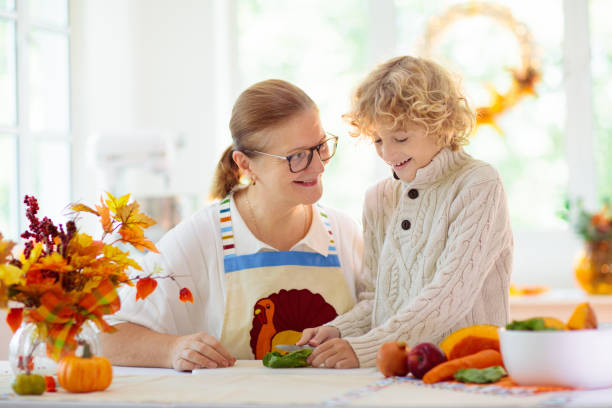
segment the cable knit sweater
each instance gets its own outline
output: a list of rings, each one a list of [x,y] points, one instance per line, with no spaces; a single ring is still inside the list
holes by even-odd
[[[415,179],[409,183],[390,179],[383,180],[369,189],[366,195],[363,220],[365,246],[363,270],[360,279],[360,301],[352,310],[327,324],[340,330],[341,336],[351,344],[362,367],[374,366],[377,350],[385,342],[395,340],[405,341],[410,347],[422,342],[431,342],[437,344],[449,334],[457,329],[476,324],[505,325],[508,319],[508,296],[513,254],[513,241],[504,189],[498,172],[488,164],[474,159],[462,150],[454,151],[444,147],[427,166],[417,171]]]

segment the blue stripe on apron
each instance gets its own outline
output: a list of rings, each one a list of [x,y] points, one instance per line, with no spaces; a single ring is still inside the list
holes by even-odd
[[[224,261],[225,273],[230,273],[239,270],[262,267],[290,265],[305,266],[330,267],[340,267],[340,262],[337,254],[329,254],[328,256],[324,256],[318,253],[298,251],[275,251],[273,252],[260,252],[252,254],[233,257],[225,257]]]

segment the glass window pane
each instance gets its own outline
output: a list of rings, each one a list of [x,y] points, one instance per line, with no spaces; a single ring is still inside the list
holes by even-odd
[[[528,95],[516,105],[505,112],[497,121],[503,136],[489,126],[482,126],[465,149],[471,154],[494,165],[501,173],[507,193],[513,226],[518,228],[541,229],[567,229],[566,225],[556,215],[567,192],[568,169],[564,151],[565,110],[562,67],[563,3],[556,0],[501,0],[488,5],[498,4],[508,8],[516,21],[524,23],[531,32],[540,60],[542,79],[536,86],[537,98]],[[521,68],[521,47],[512,32],[501,20],[480,16],[458,19],[436,30],[434,54],[439,61],[463,77],[463,83],[473,107],[488,106],[491,102],[490,85],[503,95],[507,92],[512,81],[508,68]],[[458,1],[445,0],[433,2],[418,0],[396,0],[398,11],[399,54],[417,53],[428,23],[434,16],[440,16]]]
[[[16,58],[15,35],[15,23],[13,22],[0,19],[0,126],[14,126],[16,123]]]
[[[600,198],[612,200],[612,115],[610,115],[610,106],[612,106],[612,26],[609,21],[609,17],[612,13],[612,2],[605,0],[592,0],[590,4],[592,64],[594,109],[595,113],[595,130],[597,146],[597,153],[598,187]]]
[[[49,216],[56,222],[64,223],[67,206],[70,202],[71,196],[71,145],[69,142],[53,141],[39,141],[34,143],[34,147],[29,162],[33,163],[34,169],[33,173],[34,177],[34,195],[38,198],[40,206],[40,214],[44,216]]]
[[[65,133],[69,132],[69,88],[68,79],[69,72],[68,39],[66,35],[42,30],[33,30],[28,40],[29,64],[29,124],[32,131],[39,131]]]
[[[15,240],[18,238],[17,227],[18,220],[17,211],[17,205],[18,201],[17,194],[17,159],[16,140],[14,136],[6,135],[0,135],[0,231],[5,237],[9,237]]]
[[[364,192],[368,185],[376,182],[376,175],[371,169],[378,161],[370,145],[357,142],[348,136],[341,115],[348,110],[351,91],[370,67],[367,60],[367,40],[369,31],[368,0],[316,0],[308,1],[260,0],[238,0],[238,58],[241,89],[246,88],[256,82],[272,78],[287,80],[302,88],[319,105],[323,127],[340,137],[337,152],[325,170],[325,186],[334,185],[334,189],[324,187],[324,202],[329,205],[344,209],[360,220]]]
[[[12,11],[15,7],[15,0],[0,0],[0,10]]]
[[[41,22],[55,25],[66,26],[68,22],[68,0],[29,0],[28,4],[30,13],[34,23]]]

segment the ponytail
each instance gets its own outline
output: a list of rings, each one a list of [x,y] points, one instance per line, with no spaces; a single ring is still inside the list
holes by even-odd
[[[234,187],[240,183],[241,171],[231,156],[235,148],[231,144],[223,153],[217,165],[210,190],[210,199],[223,199],[231,192]]]

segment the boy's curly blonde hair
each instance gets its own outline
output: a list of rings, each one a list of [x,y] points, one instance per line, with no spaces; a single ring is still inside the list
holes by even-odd
[[[450,73],[438,64],[428,60],[407,56],[394,58],[381,65],[368,75],[355,91],[352,102],[351,111],[343,116],[352,127],[351,136],[356,137],[363,135],[372,138],[377,128],[383,127],[396,131],[405,129],[411,124],[417,123],[424,126],[428,134],[437,137],[437,143],[442,146],[448,146],[455,151],[461,146],[466,144],[475,124],[475,116],[461,90],[458,81],[454,80]]]

